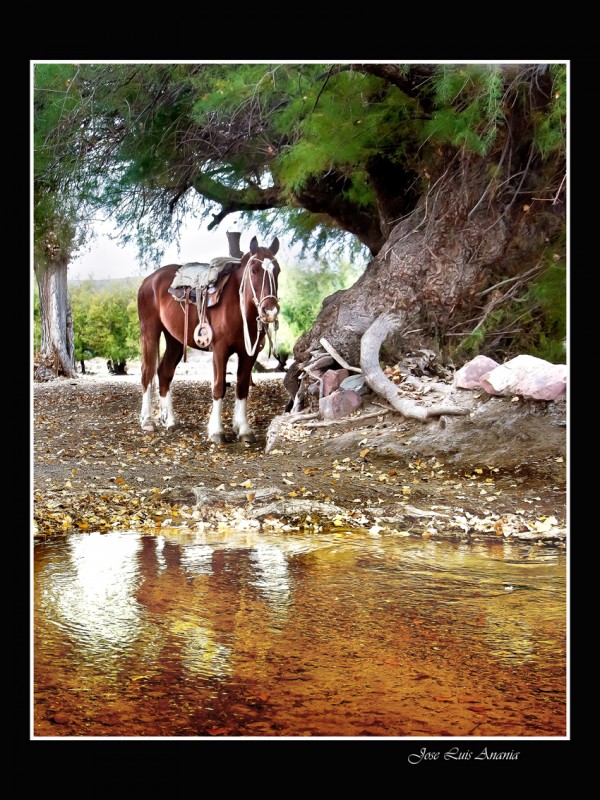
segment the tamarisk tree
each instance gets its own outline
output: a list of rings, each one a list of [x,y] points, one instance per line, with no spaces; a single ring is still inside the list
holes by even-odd
[[[480,353],[501,358],[523,349],[548,358],[565,338],[567,63],[539,64],[57,64],[36,66],[34,99],[41,135],[36,138],[36,180],[76,208],[78,224],[92,207],[111,214],[125,241],[135,242],[147,256],[177,237],[181,222],[192,213],[210,230],[236,212],[263,235],[285,234],[322,258],[336,259],[336,244],[368,258],[367,268],[353,286],[333,296],[293,348],[297,366],[304,364],[324,336],[348,362],[358,363],[361,338],[376,318],[386,312],[396,325],[385,345],[390,356],[411,346],[431,347],[451,360]]]

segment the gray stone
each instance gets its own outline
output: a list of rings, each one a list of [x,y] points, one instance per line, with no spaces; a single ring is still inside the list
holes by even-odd
[[[345,378],[340,384],[340,388],[344,390],[353,390],[362,395],[369,391],[369,387],[367,386],[365,376],[362,374],[353,374]]]

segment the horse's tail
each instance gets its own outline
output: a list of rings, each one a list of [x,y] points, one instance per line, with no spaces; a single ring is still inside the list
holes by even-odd
[[[145,279],[139,288],[137,301],[140,330],[141,358],[142,356],[141,373],[142,387],[144,391],[151,385],[154,385],[159,363],[159,353],[160,335],[159,314],[153,288]]]

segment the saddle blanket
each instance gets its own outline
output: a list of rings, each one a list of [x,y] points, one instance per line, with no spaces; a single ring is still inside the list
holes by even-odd
[[[229,257],[218,257],[213,259],[209,263],[193,262],[189,262],[180,266],[175,275],[171,284],[171,289],[176,289],[182,287],[190,287],[195,290],[199,294],[204,288],[215,284],[221,275],[229,273],[236,265],[240,263],[241,259]]]

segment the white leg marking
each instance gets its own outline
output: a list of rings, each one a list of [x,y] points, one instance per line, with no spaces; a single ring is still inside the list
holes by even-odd
[[[212,409],[208,424],[208,436],[211,440],[215,437],[220,437],[223,431],[221,419],[222,399],[217,400],[213,399]]]
[[[234,407],[233,428],[239,438],[241,438],[252,434],[252,432],[247,419],[247,399],[240,399],[236,398]]]
[[[141,414],[140,415],[140,422],[143,429],[153,431],[154,427],[152,421],[152,410],[153,388],[153,383],[150,383],[143,394]]]
[[[169,388],[165,397],[160,397],[160,419],[167,429],[176,426],[176,419],[174,414],[172,400],[172,394]]]

